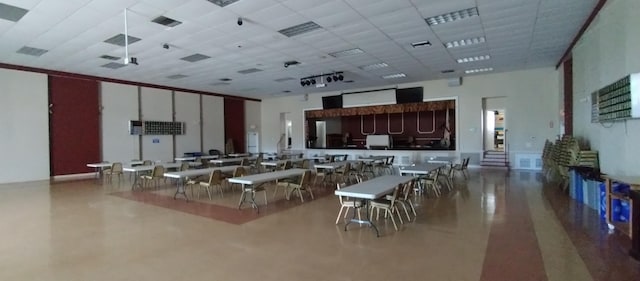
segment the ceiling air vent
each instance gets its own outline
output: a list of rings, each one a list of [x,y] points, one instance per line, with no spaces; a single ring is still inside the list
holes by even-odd
[[[152,22],[156,23],[169,27],[174,27],[181,24],[182,22],[175,20],[164,16],[160,16],[152,20]]]
[[[108,55],[103,55],[99,57],[101,58],[109,60],[118,60],[121,58],[117,57]]]
[[[104,42],[112,44],[119,46],[125,46],[125,38],[124,34],[118,34],[104,41]],[[128,43],[129,45],[141,40],[141,39],[136,37],[130,36],[128,36]]]
[[[238,73],[244,74],[248,74],[258,72],[263,71],[263,70],[255,68],[249,68],[251,69],[247,69],[238,71]]]
[[[2,19],[14,22],[18,22],[28,11],[28,10],[18,7],[1,3],[0,4],[0,19]]]
[[[27,55],[39,57],[49,51],[47,50],[42,49],[26,46],[24,46],[16,52],[22,54]]]
[[[179,74],[174,74],[176,75],[167,76],[167,78],[172,79],[179,79],[183,78],[188,77],[187,75]]]
[[[226,6],[234,3],[240,0],[207,0],[210,2],[221,7],[225,7]]]
[[[194,62],[210,58],[211,57],[201,54],[195,54],[181,58],[181,60],[187,61],[190,62]]]
[[[109,68],[110,69],[117,69],[125,66],[127,65],[119,63],[113,62],[102,65],[101,67]]]

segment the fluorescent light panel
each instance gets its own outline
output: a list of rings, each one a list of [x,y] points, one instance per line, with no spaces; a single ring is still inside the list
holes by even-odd
[[[358,48],[353,48],[355,49],[350,49],[336,52],[330,53],[328,54],[330,55],[337,58],[356,54],[364,53],[364,51]]]
[[[482,68],[466,70],[465,71],[466,74],[471,74],[484,72],[488,72],[493,71],[493,68],[489,67],[490,68]]]
[[[26,46],[24,46],[16,52],[22,54],[27,55],[39,57],[49,51],[47,50],[42,49]]]
[[[121,57],[117,57],[108,55],[103,55],[99,57],[105,59],[110,60],[119,60],[120,58]]]
[[[406,74],[402,73],[397,73],[395,74],[394,74],[382,76],[383,79],[391,79],[402,78],[406,77]]]
[[[234,3],[240,0],[206,0],[212,3],[221,7],[225,7],[226,6]]]
[[[180,59],[186,61],[190,62],[194,62],[210,58],[210,56],[205,55],[197,53],[192,55],[190,55],[182,58]]]
[[[0,19],[2,19],[14,22],[18,22],[28,11],[28,10],[18,7],[1,3],[0,4]]]
[[[487,60],[491,59],[489,55],[482,55],[480,56],[476,56],[463,58],[457,59],[457,62],[460,63],[465,63],[481,61]]]
[[[476,7],[465,9],[436,16],[425,19],[426,22],[431,26],[452,22],[472,17],[479,15]]]
[[[152,20],[152,22],[156,23],[169,27],[174,27],[182,23],[182,22],[175,20],[164,16],[160,16]]]
[[[119,46],[125,46],[125,39],[124,34],[118,34],[104,41],[104,42],[112,44]],[[131,36],[127,36],[128,40],[128,44],[130,45],[136,42],[142,40],[139,38]]]
[[[255,68],[249,68],[251,69],[247,69],[238,71],[238,73],[244,74],[248,74],[258,72],[263,71],[263,70]]]
[[[291,37],[310,32],[314,30],[322,28],[321,27],[321,26],[312,21],[310,21],[283,29],[279,30],[278,32],[288,37]]]
[[[465,39],[447,42],[444,44],[446,48],[453,48],[462,47],[484,43],[486,40],[484,36],[480,36],[480,37],[469,38]]]
[[[103,67],[113,69],[117,69],[126,66],[125,64],[118,63],[114,62],[110,62],[110,63],[105,64],[100,67]]]
[[[176,74],[176,75],[167,76],[167,78],[172,79],[179,79],[187,77],[187,75],[180,74]]]
[[[388,64],[383,62],[379,63],[362,66],[359,67],[359,68],[365,71],[369,71],[383,68],[388,67]]]

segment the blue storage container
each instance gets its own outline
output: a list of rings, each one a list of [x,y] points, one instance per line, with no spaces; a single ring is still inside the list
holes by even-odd
[[[630,207],[628,201],[616,199],[611,199],[611,216],[613,221],[620,222],[628,222],[630,217]],[[605,183],[600,183],[600,214],[602,218],[606,218],[606,207],[607,203],[606,200]],[[624,194],[628,194],[630,189],[630,185],[616,183],[612,183],[612,192],[619,192]]]

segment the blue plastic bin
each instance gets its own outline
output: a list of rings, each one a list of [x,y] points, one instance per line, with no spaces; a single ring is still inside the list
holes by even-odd
[[[612,220],[618,222],[628,222],[630,217],[630,209],[629,202],[627,201],[616,199],[612,199],[611,204]],[[605,183],[600,183],[600,214],[602,218],[606,218],[606,207],[607,203],[606,200]],[[627,194],[629,193],[630,187],[629,185],[616,183],[612,183],[612,191]]]

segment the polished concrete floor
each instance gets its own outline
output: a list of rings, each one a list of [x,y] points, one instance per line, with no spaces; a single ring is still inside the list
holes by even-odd
[[[382,236],[377,239],[371,229],[352,224],[345,233],[342,224],[334,224],[339,207],[337,198],[328,190],[316,189],[316,200],[306,197],[303,204],[297,197],[287,202],[280,193],[274,197],[270,188],[266,207],[262,194],[258,195],[260,214],[249,208],[236,209],[240,192],[226,192],[223,199],[215,193],[212,201],[204,196],[191,202],[171,199],[175,188],[170,183],[156,191],[130,191],[130,182],[100,183],[90,180],[59,182],[36,182],[0,185],[0,280],[369,280],[617,280],[640,280],[640,263],[626,256],[630,239],[617,232],[610,233],[596,212],[569,199],[552,184],[542,182],[540,175],[532,172],[489,170],[474,170],[467,181],[457,177],[455,190],[437,198],[419,196],[415,200],[418,211],[417,219],[403,224],[397,233],[386,220],[377,221]]]

